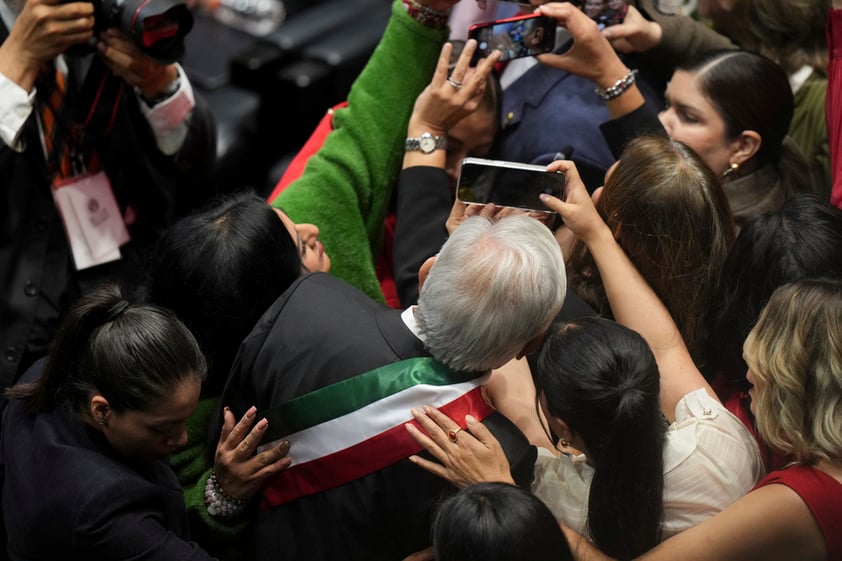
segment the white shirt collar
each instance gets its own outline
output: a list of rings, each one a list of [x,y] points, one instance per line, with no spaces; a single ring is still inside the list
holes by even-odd
[[[425,340],[421,333],[414,313],[417,306],[411,306],[403,311],[401,315],[401,319],[407,327],[417,338],[423,342],[425,342]]]

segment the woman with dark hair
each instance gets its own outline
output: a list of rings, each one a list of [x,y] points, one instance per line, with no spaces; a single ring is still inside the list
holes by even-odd
[[[755,423],[749,408],[750,399],[747,393],[750,385],[746,379],[747,366],[743,356],[742,344],[774,291],[780,286],[797,280],[821,275],[842,278],[842,211],[815,195],[799,194],[790,199],[776,212],[759,216],[748,222],[741,231],[725,262],[715,306],[712,312],[710,363],[714,386],[723,403],[753,430]],[[768,469],[780,467],[788,463],[788,459],[775,456],[761,443]]]
[[[182,493],[173,473],[163,460],[187,442],[186,423],[197,403],[206,367],[205,360],[192,334],[170,312],[158,307],[129,305],[118,288],[106,285],[85,296],[69,311],[54,339],[47,359],[37,362],[23,377],[20,383],[7,391],[10,401],[5,413],[2,436],[3,509],[10,559],[100,558],[113,560],[160,559],[212,559],[189,539]]]
[[[652,351],[642,337],[628,328],[602,318],[584,318],[568,324],[551,326],[541,350],[535,372],[535,384],[542,412],[565,453],[558,457],[553,451],[540,449],[532,489],[563,523],[590,536],[602,550],[627,560],[655,546],[660,540],[681,532],[717,513],[751,489],[763,472],[758,451],[746,427],[717,401],[701,374],[678,386],[672,368],[687,368],[686,364]],[[414,411],[415,420],[427,431],[427,437],[410,424],[407,429],[441,464],[413,456],[414,462],[460,486],[480,481],[513,482],[500,445],[480,423],[467,418],[468,432],[463,433],[453,421],[435,409],[425,408],[424,414]],[[568,181],[580,181],[568,168]]]
[[[501,483],[479,483],[465,488],[447,499],[439,506],[432,528],[432,551],[436,561],[519,561],[525,559],[532,561],[565,561],[573,559],[563,533],[549,509],[538,499],[527,491],[514,486]]]
[[[842,559],[842,400],[842,280],[821,278],[800,280],[776,289],[742,347],[747,361],[752,411],[757,419],[758,431],[766,443],[795,460],[790,466],[766,475],[753,490],[711,518],[665,541],[638,560],[725,560],[736,559],[824,561]],[[673,389],[696,386],[700,377],[669,315],[613,238],[612,232],[599,217],[581,181],[569,181],[575,170],[570,165],[565,202],[547,195],[544,202],[561,213],[566,224],[587,243],[606,281],[606,290],[616,318],[640,331],[657,354],[662,373],[662,385],[670,384]],[[577,560],[601,560],[610,557],[592,547],[573,532],[566,532]],[[459,435],[459,442],[470,440]]]
[[[581,497],[563,492],[562,480],[576,481],[553,466],[556,462],[542,459],[536,468],[535,493],[550,504],[562,519],[569,523],[584,514],[587,531],[603,550],[625,559],[649,549],[660,541],[665,518],[664,467],[666,423],[660,411],[658,366],[645,341],[636,333],[609,320],[593,317],[553,327],[546,337],[537,365],[535,383],[550,429],[571,447],[583,451],[592,470],[586,510],[582,512]],[[572,462],[564,468],[577,467]]]
[[[208,376],[202,387],[202,398],[189,420],[189,438],[184,449],[172,455],[170,462],[184,488],[193,534],[201,543],[215,552],[227,549],[244,528],[240,509],[229,512],[211,511],[213,493],[222,493],[237,501],[246,502],[257,492],[263,480],[287,466],[288,445],[275,446],[254,456],[240,454],[238,447],[248,434],[254,449],[267,427],[266,420],[259,420],[250,434],[247,429],[257,421],[254,410],[245,413],[236,432],[235,414],[225,409],[223,432],[218,441],[207,436],[219,408],[219,398],[240,345],[264,312],[297,278],[309,271],[329,271],[331,262],[318,240],[319,228],[310,224],[295,224],[279,209],[274,209],[251,191],[222,196],[165,230],[151,257],[145,291],[149,302],[172,309],[193,333],[209,361]]]
[[[704,365],[708,336],[709,312],[723,263],[734,238],[734,225],[723,190],[710,170],[698,156],[683,143],[656,136],[643,136],[629,142],[616,165],[610,170],[596,203],[598,210],[634,263],[665,304],[679,328],[698,365]],[[583,243],[572,238],[563,226],[557,233],[567,259],[570,287],[601,316],[612,317],[597,267]]]
[[[803,157],[786,136],[792,122],[794,99],[786,73],[779,65],[764,56],[746,51],[712,51],[679,66],[672,75],[665,95],[667,107],[659,114],[645,102],[635,83],[635,71],[628,69],[594,23],[579,10],[567,3],[553,3],[540,6],[539,12],[555,19],[574,36],[574,48],[564,55],[541,54],[541,62],[593,80],[613,119],[600,127],[614,153],[618,155],[628,140],[646,132],[666,135],[687,145],[697,153],[721,180],[733,214],[738,224],[748,217],[776,209],[793,193],[813,190],[811,172]]]

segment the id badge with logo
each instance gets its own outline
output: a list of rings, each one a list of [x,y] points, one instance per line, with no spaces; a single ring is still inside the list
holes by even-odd
[[[120,247],[129,241],[130,237],[121,214],[108,179],[104,172],[69,178],[55,187],[52,194],[62,218],[77,270],[81,270],[105,263],[121,259]]]

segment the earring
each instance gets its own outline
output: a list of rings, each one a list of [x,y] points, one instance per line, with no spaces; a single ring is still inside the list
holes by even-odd
[[[566,448],[570,446],[570,443],[566,440],[563,438],[560,439],[560,444],[564,447]]]
[[[107,426],[108,421],[107,418],[108,417],[102,417],[98,420],[98,424],[102,426]]]
[[[736,172],[739,168],[739,164],[735,162],[734,163],[730,163],[730,168],[726,169],[722,176],[726,177],[732,173]]]

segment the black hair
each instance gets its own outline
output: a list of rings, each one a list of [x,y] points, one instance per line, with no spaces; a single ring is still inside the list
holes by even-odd
[[[746,50],[714,50],[703,52],[681,64],[677,68],[697,75],[701,91],[714,107],[724,123],[726,136],[732,139],[748,129],[757,132],[762,140],[759,150],[740,172],[750,172],[766,165],[773,166],[787,194],[814,190],[812,172],[804,158],[792,140],[787,137],[794,113],[794,98],[787,74],[781,66],[766,56]]]
[[[150,302],[172,309],[193,332],[210,363],[210,376],[203,389],[205,395],[220,394],[240,344],[263,313],[291,283],[302,274],[302,266],[299,248],[271,206],[251,191],[243,191],[217,198],[205,207],[173,224],[163,235],[151,257],[146,292]]]
[[[552,513],[542,501],[527,491],[518,487],[502,483],[479,483],[467,487],[445,500],[439,507],[431,529],[433,547],[437,561],[565,561],[573,559],[566,539]]]
[[[595,468],[588,499],[588,529],[596,545],[609,556],[621,559],[631,559],[649,550],[660,542],[663,514],[663,451],[666,427],[659,400],[660,377],[656,361],[645,340],[632,330],[604,318],[588,317],[567,325],[559,324],[550,328],[539,356],[535,382],[538,395],[544,394],[548,408],[547,414],[562,420],[584,441],[589,462]]]
[[[97,392],[107,399],[111,409],[117,412],[148,410],[170,396],[179,383],[191,377],[201,381],[206,374],[206,362],[195,339],[185,325],[168,310],[148,305],[129,305],[117,285],[105,284],[85,295],[68,311],[53,339],[43,373],[37,381],[12,387],[7,392],[8,398],[25,400],[31,412],[49,411],[65,403],[80,412],[86,407],[92,393]]]
[[[820,276],[842,277],[842,210],[815,195],[799,194],[790,199],[777,211],[755,217],[744,225],[725,261],[712,322],[711,362],[715,372],[722,372],[733,381],[744,381],[747,367],[742,358],[743,343],[775,289],[785,284],[809,277]]]

